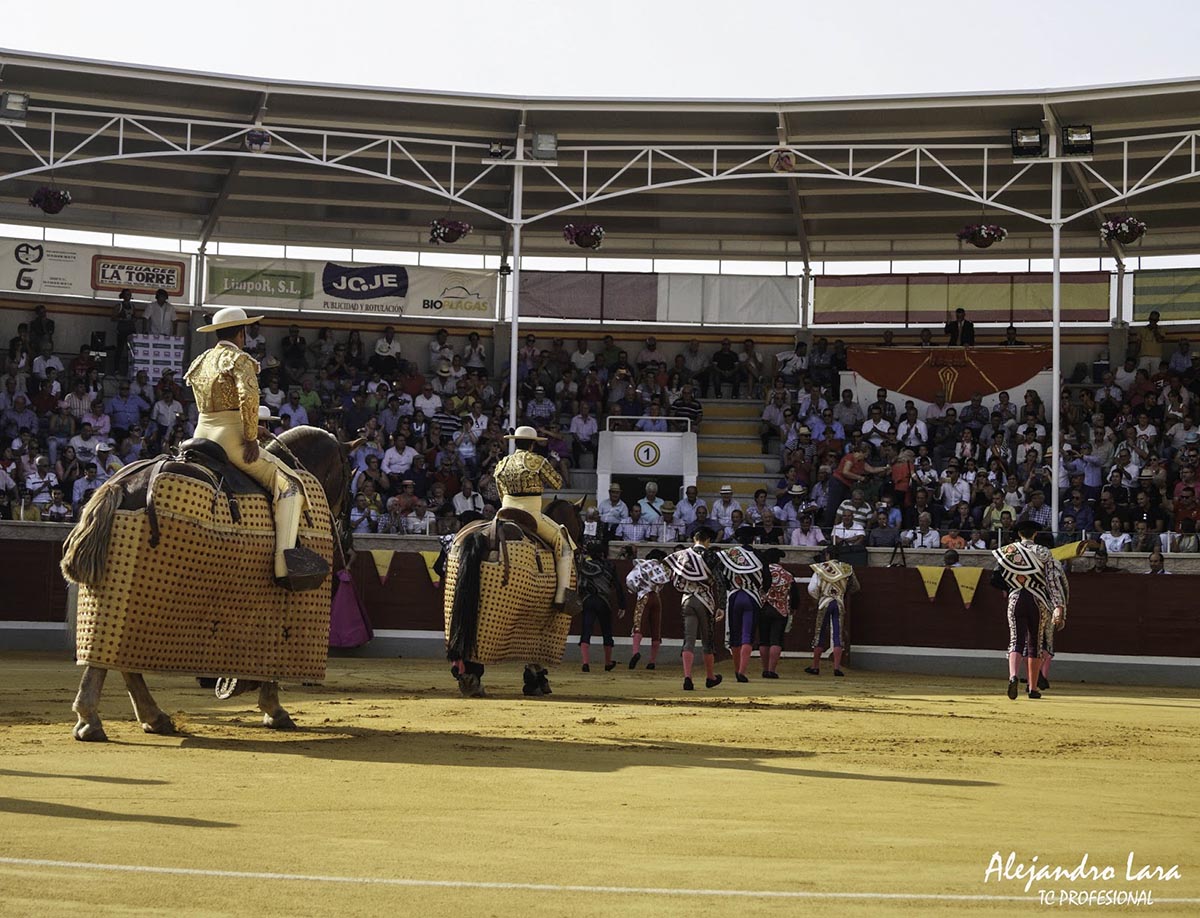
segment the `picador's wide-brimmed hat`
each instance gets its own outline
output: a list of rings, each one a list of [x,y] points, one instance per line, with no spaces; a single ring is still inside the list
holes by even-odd
[[[531,440],[535,442],[542,443],[547,442],[546,438],[538,436],[536,429],[531,426],[524,425],[516,428],[514,432],[505,436],[505,440]]]
[[[204,332],[211,332],[226,328],[250,325],[262,320],[263,316],[247,316],[243,307],[231,306],[219,309],[214,315],[212,320],[209,324],[198,327],[197,331]]]

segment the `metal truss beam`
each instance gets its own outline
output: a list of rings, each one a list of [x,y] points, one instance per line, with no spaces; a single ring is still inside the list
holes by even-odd
[[[746,180],[784,182],[792,201],[800,244],[807,262],[809,243],[799,182],[826,182],[935,194],[976,207],[1008,213],[1049,227],[1050,214],[1028,210],[1011,200],[1027,174],[1040,179],[1049,163],[1038,159],[1014,164],[1007,145],[959,143],[787,143],[787,120],[780,119],[776,144],[560,145],[558,163],[523,167],[532,174],[545,173],[544,192],[559,197],[519,216],[483,202],[479,195],[494,194],[497,165],[487,161],[487,144],[479,141],[252,124],[127,113],[32,107],[27,126],[0,125],[0,134],[14,137],[18,167],[0,177],[0,183],[84,165],[120,161],[255,157],[259,173],[272,162],[298,164],[412,188],[509,225],[527,224],[639,193]],[[1086,205],[1060,219],[1065,225],[1172,184],[1199,178],[1195,152],[1200,131],[1131,135],[1097,142],[1094,162],[1067,163]],[[794,173],[775,173],[767,164],[772,151],[791,150],[799,166]],[[247,131],[264,129],[272,139],[271,149],[255,154],[244,148]],[[236,169],[227,174],[214,211],[219,216]],[[1144,145],[1152,143],[1154,152],[1147,157]],[[521,111],[517,130],[526,122]]]

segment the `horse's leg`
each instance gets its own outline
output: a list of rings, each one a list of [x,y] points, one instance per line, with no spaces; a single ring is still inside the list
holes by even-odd
[[[523,694],[536,697],[551,694],[547,671],[537,663],[526,663],[523,675]]]
[[[467,697],[487,697],[487,693],[481,685],[481,680],[485,670],[482,664],[469,661],[461,661],[463,671],[458,680],[461,693]]]
[[[81,741],[102,742],[107,740],[98,711],[101,692],[108,670],[88,665],[84,671],[76,698],[71,709],[77,713],[78,720],[72,731],[74,738]]]
[[[149,691],[141,673],[121,672],[134,709],[135,717],[145,733],[170,736],[176,732],[174,724],[170,717],[159,708]]]
[[[296,725],[286,710],[282,708],[279,702],[279,686],[277,682],[264,682],[260,685],[258,700],[259,707],[263,714],[263,725],[271,729],[288,730],[296,729]]]

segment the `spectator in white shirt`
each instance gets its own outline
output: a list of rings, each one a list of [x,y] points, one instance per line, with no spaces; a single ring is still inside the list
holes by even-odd
[[[904,545],[915,548],[941,548],[941,538],[938,531],[931,528],[932,519],[929,513],[921,513],[918,519],[918,525],[915,529],[909,530],[902,534],[901,540]]]
[[[159,288],[156,292],[154,302],[147,305],[144,310],[143,319],[146,335],[173,336],[177,317],[175,307],[169,303],[167,290]]]
[[[638,501],[640,512],[639,517],[648,524],[657,524],[661,516],[660,511],[665,502],[658,494],[658,484],[654,481],[648,481],[645,486],[645,496]]]
[[[950,465],[947,469],[945,478],[942,482],[939,494],[943,507],[948,514],[962,501],[971,502],[971,490],[969,484],[962,479],[956,466]]]
[[[1120,552],[1128,552],[1132,543],[1131,535],[1123,531],[1120,517],[1113,515],[1111,527],[1109,531],[1101,534],[1101,539],[1109,554]]]
[[[577,350],[571,354],[570,360],[579,375],[582,376],[594,366],[596,358],[594,353],[590,350],[587,340],[583,339],[577,339]]]
[[[893,428],[890,422],[882,417],[882,408],[878,405],[872,405],[869,410],[870,414],[867,420],[863,422],[861,429],[865,437],[875,450],[879,449]]]
[[[402,526],[404,534],[433,534],[436,518],[423,499],[418,499],[412,511],[401,516]]]
[[[927,425],[917,417],[917,412],[915,408],[909,408],[904,419],[900,421],[897,427],[897,438],[900,443],[910,448],[915,449],[927,443],[929,437]]]
[[[33,360],[32,373],[38,379],[43,381],[47,379],[50,368],[55,368],[61,376],[65,371],[61,359],[53,353],[53,342],[48,339],[42,342],[42,353]]]
[[[843,544],[856,545],[864,544],[866,539],[866,533],[863,525],[856,521],[852,510],[847,508],[842,510],[840,522],[834,526],[831,533],[832,539],[832,544],[837,545]]]
[[[385,452],[381,467],[383,472],[389,476],[394,475],[405,476],[411,467],[413,458],[417,455],[417,451],[407,444],[406,438],[402,435],[398,435],[393,438],[393,445]]]
[[[598,502],[598,509],[601,521],[611,530],[630,517],[629,508],[621,498],[621,485],[614,483],[609,486],[609,496]]]
[[[394,326],[385,326],[383,334],[375,341],[374,352],[369,362],[371,368],[382,375],[390,378],[398,373],[402,356],[400,339],[395,336]]]
[[[469,479],[463,479],[460,492],[453,497],[452,502],[455,513],[462,522],[462,515],[472,511],[482,515],[484,511],[484,503],[482,495],[473,489],[473,482]]]
[[[723,529],[729,527],[733,512],[742,510],[740,503],[734,499],[732,486],[726,484],[720,488],[719,498],[712,507],[709,515],[712,520]]]
[[[690,485],[685,488],[685,497],[678,502],[676,509],[676,519],[686,527],[696,520],[696,507],[703,506],[707,511],[707,502],[703,499],[698,497],[698,490],[696,486]]]
[[[468,336],[468,342],[463,351],[462,356],[463,365],[469,370],[486,371],[486,351],[480,341],[479,332],[472,331]]]
[[[414,408],[421,411],[426,418],[431,417],[441,409],[443,402],[442,398],[433,391],[432,383],[426,381],[420,394],[417,395],[413,402]]]
[[[449,363],[453,355],[452,349],[448,343],[448,331],[444,328],[437,330],[434,339],[428,343],[428,372],[436,372],[442,363]]]
[[[51,470],[49,459],[46,455],[37,455],[35,462],[35,471],[27,475],[24,484],[34,505],[41,510],[51,502],[53,489],[59,487],[59,482],[55,472]],[[9,476],[8,481],[13,481]]]
[[[808,365],[807,344],[802,341],[797,341],[793,349],[777,353],[775,357],[775,373],[783,378],[787,385],[792,386],[797,385]]]

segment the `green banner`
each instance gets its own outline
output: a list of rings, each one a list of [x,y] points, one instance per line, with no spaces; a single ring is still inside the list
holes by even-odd
[[[302,272],[268,269],[248,269],[209,265],[207,299],[211,302],[221,295],[236,292],[258,297],[289,300],[299,300],[312,298],[314,290],[314,275],[310,272]]]
[[[1134,276],[1134,321],[1146,321],[1151,311],[1159,311],[1161,319],[1200,319],[1200,270],[1193,268],[1178,269],[1138,270]]]

